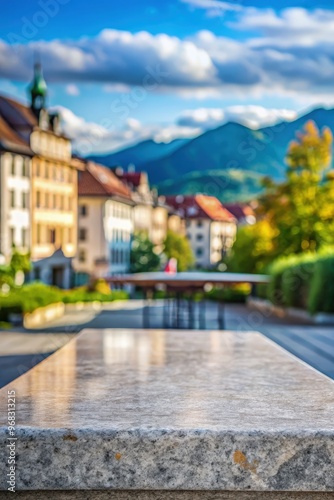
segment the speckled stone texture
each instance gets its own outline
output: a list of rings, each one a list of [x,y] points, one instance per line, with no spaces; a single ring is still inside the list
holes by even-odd
[[[333,500],[334,493],[321,493],[303,492],[299,493],[291,492],[244,492],[240,491],[228,492],[207,492],[189,491],[185,492],[175,491],[96,491],[50,491],[16,492],[16,498],[23,500],[43,500],[47,499],[68,500],[168,500]],[[0,492],[0,500],[4,499],[11,498],[12,493]]]
[[[178,498],[172,490],[208,490],[202,498],[215,499],[213,490],[293,491],[334,492],[334,386],[333,382],[300,362],[257,333],[179,331],[106,330],[86,332],[12,384],[1,390],[0,469],[0,489],[6,489],[6,449],[5,406],[7,390],[15,390],[17,402],[17,490],[104,490],[171,490],[170,494],[155,492],[153,498]],[[183,499],[197,499],[185,491]],[[151,493],[145,491],[143,498],[149,499]],[[224,498],[243,498],[239,492],[234,496]]]

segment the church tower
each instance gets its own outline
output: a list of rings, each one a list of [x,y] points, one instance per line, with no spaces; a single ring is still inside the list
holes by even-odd
[[[31,99],[31,108],[35,115],[39,118],[42,110],[46,108],[47,86],[45,80],[43,76],[41,64],[39,63],[35,63],[34,68],[34,77],[32,82],[29,87],[29,91]]]

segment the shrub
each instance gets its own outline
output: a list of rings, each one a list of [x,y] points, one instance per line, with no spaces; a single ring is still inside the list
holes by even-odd
[[[269,270],[271,276],[271,280],[268,289],[268,297],[274,304],[282,306],[308,309],[310,313],[325,312],[330,313],[334,313],[334,253],[332,248],[326,248],[317,253],[309,253],[293,255],[279,259],[273,263]]]
[[[218,301],[222,301],[232,303],[245,303],[247,298],[251,291],[251,287],[247,284],[235,285],[231,287],[224,288],[220,288],[214,287],[210,292],[206,292],[205,297],[211,300]]]
[[[270,301],[276,305],[283,306],[293,306],[298,307],[297,304],[300,300],[306,304],[305,293],[307,296],[307,288],[312,275],[312,266],[317,257],[316,253],[304,253],[306,254],[292,255],[278,259],[270,266],[268,271],[271,277],[268,287],[268,297]],[[304,299],[299,299],[301,293]]]
[[[308,309],[313,314],[317,312],[334,313],[334,256],[332,257],[325,257],[321,258],[316,262],[313,277],[311,282],[310,291],[308,299]]]

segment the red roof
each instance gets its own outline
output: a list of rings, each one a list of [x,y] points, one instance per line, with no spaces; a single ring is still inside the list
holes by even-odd
[[[143,172],[122,172],[121,174],[117,174],[120,179],[125,183],[131,187],[137,187],[140,185],[142,177]]]
[[[29,108],[9,98],[0,95],[0,141],[1,149],[31,155],[33,154],[30,148],[29,138],[31,130],[37,123],[36,118]]]
[[[235,217],[226,209],[224,207],[220,201],[215,197],[198,194],[194,196],[185,196],[181,195],[175,196],[166,196],[166,203],[180,212],[182,216],[188,219],[209,219],[215,221],[235,221]]]
[[[11,128],[0,114],[0,149],[3,149],[7,151],[18,152],[29,155],[32,155],[32,152],[28,144]]]
[[[240,204],[236,203],[232,204],[233,203],[227,203],[226,205],[225,203],[225,208],[230,211],[237,220],[241,220],[245,219],[250,216],[255,216],[254,210],[248,205],[246,204]]]
[[[108,168],[88,161],[86,170],[79,174],[78,192],[79,196],[118,196],[131,201],[131,193],[127,186]]]
[[[30,130],[38,126],[38,122],[36,117],[30,108],[10,98],[4,96],[0,96],[0,114],[10,126],[18,132],[21,130],[23,131],[28,129]]]

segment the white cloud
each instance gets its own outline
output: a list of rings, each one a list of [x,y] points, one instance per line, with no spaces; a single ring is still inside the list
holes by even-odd
[[[266,37],[263,42],[268,43],[269,40],[278,42],[284,45],[292,43],[309,46],[321,41],[327,42],[331,40],[334,27],[334,12],[329,10],[319,9],[315,9],[311,11],[300,7],[287,8],[278,13],[273,9],[265,9],[249,8],[243,11],[237,22],[231,24],[233,27],[245,31],[255,31]],[[257,43],[261,43],[259,39]]]
[[[0,39],[0,78],[24,81],[30,80],[33,51],[39,51],[48,82],[64,82],[72,96],[76,92],[74,88],[88,82],[101,83],[104,92],[129,94],[135,86],[149,92],[173,92],[185,97],[205,98],[220,95],[239,96],[244,93],[248,96],[271,94],[313,99],[314,94],[321,97],[332,93],[334,78],[334,12],[318,8],[310,12],[301,8],[284,9],[278,13],[271,9],[242,8],[236,12],[236,19],[232,27],[248,32],[248,37],[241,41],[227,37],[217,36],[209,31],[201,31],[185,40],[165,34],[153,35],[144,31],[136,33],[106,29],[95,37],[70,40],[37,41],[11,46]],[[237,9],[241,6],[234,2],[220,2],[216,0],[182,0],[193,7],[204,8],[204,6],[222,8],[226,5]]]
[[[117,150],[146,139],[151,138],[159,142],[169,142],[175,138],[186,137],[193,137],[201,133],[201,129],[197,127],[186,126],[175,124],[163,126],[156,124],[143,125],[141,122],[133,118],[128,118],[121,129],[117,129],[92,122],[88,122],[81,117],[79,117],[70,110],[62,106],[55,106],[50,110],[59,112],[61,116],[62,126],[63,132],[73,140],[73,150],[85,156],[97,153],[105,153]]]
[[[185,110],[178,119],[178,124],[191,127],[199,127],[203,130],[211,129],[230,121],[237,122],[254,129],[273,124],[282,121],[286,121],[294,120],[297,115],[296,111],[284,109],[269,109],[261,106],[253,105],[237,105],[228,107],[224,109],[218,108],[200,108],[192,110]]]
[[[67,94],[72,96],[76,96],[80,95],[80,91],[77,85],[73,84],[68,84],[65,89],[65,90]]]
[[[240,4],[233,2],[229,2],[217,0],[180,0],[181,2],[189,5],[194,8],[204,9],[209,17],[217,17],[222,15],[228,11],[239,11],[243,8]]]
[[[59,112],[62,118],[63,131],[73,140],[74,151],[86,156],[97,153],[105,153],[118,150],[146,139],[151,138],[158,142],[169,142],[177,138],[192,138],[209,129],[214,128],[229,121],[235,121],[253,128],[274,124],[281,120],[292,120],[297,117],[294,111],[282,109],[269,109],[259,106],[232,106],[224,109],[216,108],[202,108],[184,111],[174,122],[162,126],[158,124],[143,124],[135,118],[128,118],[122,128],[117,130],[110,126],[86,121],[65,107],[59,106],[50,109]]]

